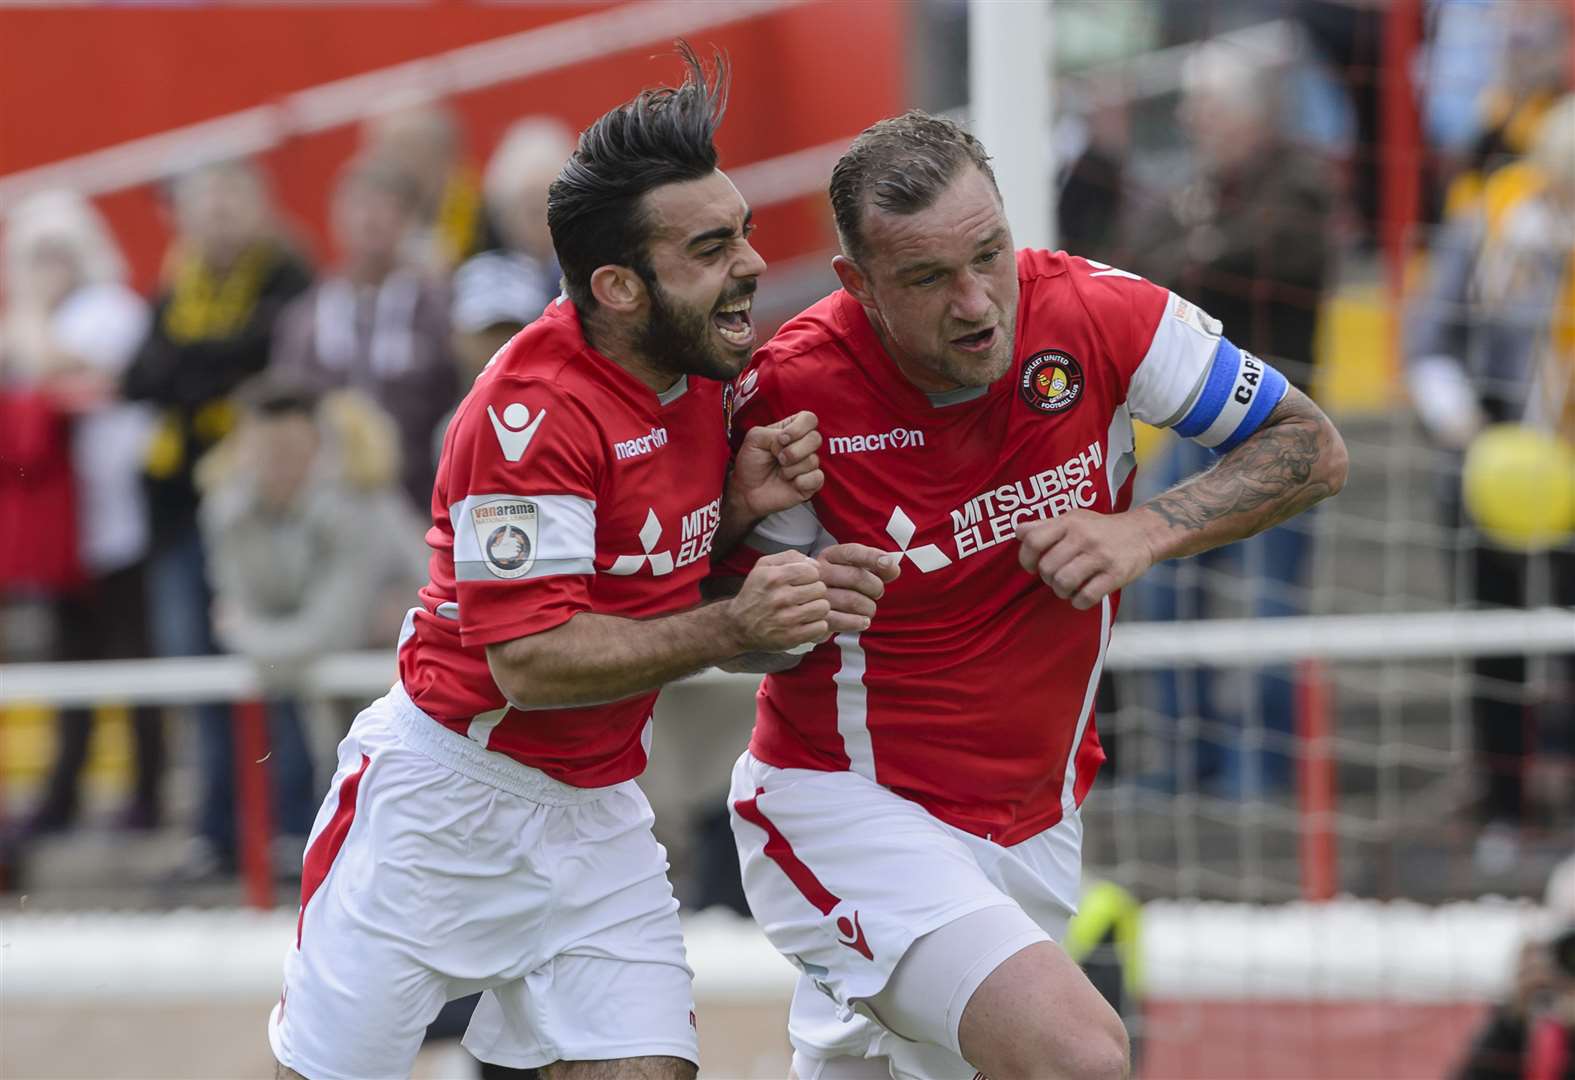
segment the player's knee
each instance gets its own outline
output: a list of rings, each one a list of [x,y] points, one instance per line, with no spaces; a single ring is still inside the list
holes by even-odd
[[[275,1080],[308,1080],[303,1075],[288,1067],[282,1064],[276,1063]]]
[[[988,1073],[992,1080],[1095,1080],[1127,1080],[1130,1075],[1130,1047],[1126,1031],[1112,1011],[1109,1023],[1097,1023],[1069,1032],[1064,1024],[1050,1022],[1024,1033],[1025,1037],[1008,1047],[1001,1047],[1006,1052]]]
[[[611,1060],[559,1061],[545,1066],[538,1072],[544,1080],[696,1080],[698,1070],[696,1064],[684,1059],[666,1056],[652,1056]]]

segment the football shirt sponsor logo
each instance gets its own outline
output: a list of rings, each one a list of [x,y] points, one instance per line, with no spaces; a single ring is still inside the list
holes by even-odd
[[[894,508],[886,527],[887,535],[897,544],[902,556],[911,562],[923,572],[928,573],[950,565],[952,560],[934,544],[927,544],[916,547],[909,547],[917,530],[915,524],[899,505]]]
[[[535,563],[539,523],[539,509],[533,501],[516,499],[501,499],[474,506],[471,511],[472,522],[481,547],[484,565],[493,576],[506,579],[520,578],[529,572]]]
[[[620,576],[633,575],[649,564],[653,576],[662,576],[673,571],[674,563],[671,550],[655,550],[664,529],[653,507],[648,509],[648,515],[638,535],[644,554],[618,556],[607,572]]]
[[[649,566],[653,576],[663,576],[710,555],[720,519],[720,497],[683,514],[681,521],[681,536],[676,558],[671,547],[656,550],[664,535],[664,527],[654,508],[650,508],[639,534],[639,539],[644,554],[619,555],[606,572],[620,576],[630,576]]]
[[[949,555],[937,544],[912,545],[919,528],[900,506],[893,508],[885,533],[895,542],[903,557],[924,573],[933,572],[1015,538],[1017,524],[1059,516],[1073,509],[1092,509],[1099,503],[1099,479],[1105,460],[1103,446],[1095,440],[1079,453],[1056,465],[1021,479],[985,490],[949,512],[954,555]]]

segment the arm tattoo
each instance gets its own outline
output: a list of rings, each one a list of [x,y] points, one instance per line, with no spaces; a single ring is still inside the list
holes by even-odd
[[[1295,516],[1333,493],[1329,484],[1315,477],[1323,449],[1318,415],[1289,397],[1280,403],[1260,430],[1205,471],[1145,504],[1175,529],[1193,533],[1232,517],[1241,536],[1250,535]],[[1236,538],[1218,537],[1215,543]]]

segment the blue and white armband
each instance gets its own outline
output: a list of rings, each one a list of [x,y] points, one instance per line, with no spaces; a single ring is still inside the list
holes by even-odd
[[[1172,429],[1178,434],[1222,454],[1234,448],[1260,428],[1275,406],[1284,398],[1289,386],[1284,376],[1260,358],[1239,349],[1223,336],[1218,342],[1209,370],[1195,399]]]

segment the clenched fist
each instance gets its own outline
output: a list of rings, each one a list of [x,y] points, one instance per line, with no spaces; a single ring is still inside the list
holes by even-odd
[[[1107,515],[1077,508],[1053,519],[1017,525],[1017,537],[1021,542],[1019,561],[1025,571],[1036,574],[1058,595],[1082,611],[1093,607],[1108,595],[1128,585],[1155,562],[1141,523],[1129,513]]]
[[[823,485],[824,475],[819,466],[818,450],[822,442],[815,413],[801,411],[771,425],[752,428],[748,431],[735,457],[729,480],[728,502],[735,503],[753,522],[779,511],[789,509],[814,496]]]
[[[746,577],[738,594],[726,601],[739,652],[779,652],[824,640],[832,633],[828,618],[832,609],[818,563],[798,551],[786,551],[761,558]]]

